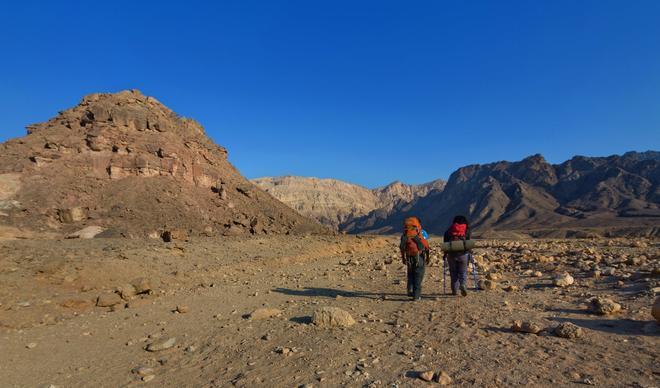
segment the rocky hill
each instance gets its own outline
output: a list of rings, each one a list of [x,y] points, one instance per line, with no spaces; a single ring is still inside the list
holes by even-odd
[[[408,203],[428,194],[432,191],[441,191],[444,186],[444,181],[439,180],[420,185],[408,185],[397,181],[385,186],[371,190],[360,186],[333,179],[326,179],[287,176],[283,177],[269,177],[254,179],[252,182],[278,199],[304,215],[336,229],[354,219],[376,211],[387,213],[400,204]]]
[[[0,144],[0,234],[20,236],[62,236],[90,225],[104,231],[100,235],[136,237],[149,235],[175,238],[193,234],[217,235],[313,232],[326,231],[319,224],[301,216],[246,180],[227,160],[227,151],[209,139],[200,124],[193,120],[180,117],[155,99],[134,90],[110,94],[94,94],[86,96],[79,105],[61,112],[51,120],[28,127],[28,135]]]
[[[350,232],[388,233],[397,231],[405,217],[412,214],[419,215],[430,232],[442,233],[454,215],[463,214],[469,218],[475,230],[485,234],[501,231],[517,231],[538,236],[606,234],[660,234],[660,153],[651,151],[643,153],[632,152],[608,157],[588,157],[578,156],[558,165],[549,164],[541,155],[535,155],[518,162],[501,162],[463,167],[452,174],[444,190],[433,192],[410,203],[404,204],[387,213],[375,211],[342,225],[343,229]]]

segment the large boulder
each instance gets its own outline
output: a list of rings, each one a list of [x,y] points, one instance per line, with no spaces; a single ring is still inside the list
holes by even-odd
[[[314,312],[311,322],[320,327],[348,327],[354,325],[355,321],[351,315],[346,311],[336,307],[324,307]]]

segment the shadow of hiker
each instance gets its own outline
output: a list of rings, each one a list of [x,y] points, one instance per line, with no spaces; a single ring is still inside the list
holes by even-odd
[[[657,328],[658,324],[653,321],[638,321],[627,319],[581,319],[556,317],[549,319],[559,322],[569,322],[584,328],[596,331],[601,331],[607,333],[623,335],[659,336],[660,332]]]
[[[357,291],[350,291],[327,288],[307,287],[303,289],[276,288],[272,291],[287,295],[296,296],[318,297],[335,298],[339,297],[354,298],[363,298],[376,300],[399,301],[407,301],[410,299],[406,294],[392,293],[380,293]]]

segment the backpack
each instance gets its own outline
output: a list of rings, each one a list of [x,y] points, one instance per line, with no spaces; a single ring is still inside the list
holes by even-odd
[[[416,256],[422,252],[429,249],[427,240],[422,236],[421,231],[422,231],[421,224],[416,217],[409,217],[404,220],[404,230],[401,239],[400,250],[408,256]]]
[[[474,248],[476,244],[475,241],[467,239],[467,224],[461,224],[453,223],[447,231],[448,242],[444,242],[441,248],[442,252],[465,252],[470,250]]]

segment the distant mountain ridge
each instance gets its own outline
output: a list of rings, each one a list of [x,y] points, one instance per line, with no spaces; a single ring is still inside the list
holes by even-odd
[[[577,156],[560,164],[553,165],[537,154],[516,162],[503,161],[482,165],[472,165],[460,168],[452,174],[442,192],[434,192],[386,213],[377,211],[350,220],[340,226],[342,230],[353,233],[392,233],[398,231],[404,218],[409,215],[419,215],[429,232],[442,233],[455,214],[462,214],[467,216],[475,230],[485,233],[497,231],[518,231],[539,235],[559,235],[580,230],[592,230],[607,233],[614,229],[637,234],[660,234],[660,151],[633,152],[605,157],[591,157]]]
[[[337,229],[340,225],[344,224],[357,217],[361,217],[374,211],[388,212],[404,203],[409,203],[434,191],[441,191],[444,187],[445,181],[438,180],[419,185],[410,185],[397,181],[382,187],[370,189],[357,185],[333,179],[324,179],[309,177],[285,176],[281,177],[268,177],[253,179],[251,182],[305,216],[315,219],[323,224]]]

